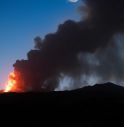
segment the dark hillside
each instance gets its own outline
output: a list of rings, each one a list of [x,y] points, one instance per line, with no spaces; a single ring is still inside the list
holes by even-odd
[[[84,87],[84,88],[71,91],[58,92],[42,93],[33,92],[25,93],[4,93],[0,95],[0,104],[1,108],[5,111],[5,113],[11,112],[15,112],[17,114],[15,115],[22,114],[23,114],[23,118],[25,117],[31,119],[33,118],[33,120],[29,122],[31,123],[38,120],[40,119],[39,124],[44,124],[42,123],[49,124],[57,124],[65,126],[65,125],[70,126],[100,126],[115,125],[117,126],[123,124],[124,102],[124,88],[111,83],[105,83],[107,84],[103,84],[92,86]],[[34,120],[36,118],[36,120]]]

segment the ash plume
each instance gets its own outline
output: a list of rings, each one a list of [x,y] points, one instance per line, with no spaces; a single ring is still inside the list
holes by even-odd
[[[70,86],[71,89],[79,87],[84,83],[84,84],[88,82],[90,77],[96,77],[98,82],[101,81],[105,81],[113,79],[116,81],[118,80],[122,80],[124,73],[124,68],[122,63],[124,63],[123,59],[122,59],[118,41],[120,37],[116,35],[123,35],[124,29],[124,0],[83,0],[80,9],[82,11],[82,15],[85,15],[85,18],[83,18],[78,22],[70,20],[66,21],[58,26],[58,30],[54,33],[50,33],[46,35],[44,39],[37,37],[35,39],[35,49],[28,52],[27,57],[29,58],[26,60],[17,60],[14,66],[14,70],[19,73],[19,77],[20,85],[22,85],[26,91],[30,90],[43,91],[43,90],[47,91],[51,91],[56,89],[60,85],[60,81],[63,77],[67,76],[72,78],[72,82]]]

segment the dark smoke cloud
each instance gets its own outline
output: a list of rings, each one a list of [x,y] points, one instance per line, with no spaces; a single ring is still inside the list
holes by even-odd
[[[124,29],[124,0],[84,0],[81,9],[84,16],[85,13],[85,18],[78,22],[70,20],[66,21],[58,26],[58,30],[54,33],[50,33],[46,35],[44,39],[39,38],[41,37],[36,37],[34,41],[35,41],[35,50],[32,50],[27,54],[28,58],[27,60],[18,60],[14,65],[14,70],[19,73],[19,79],[25,90],[44,90],[48,91],[55,90],[58,86],[60,81],[64,76],[68,75],[73,80],[72,87],[74,88],[79,87],[77,81],[82,80],[80,81],[84,82],[84,80],[89,80],[86,76],[96,76],[102,79],[107,79],[116,78],[122,69],[121,66],[118,70],[114,68],[119,67],[122,62],[118,52],[116,52],[117,45],[115,41],[114,43],[115,38],[114,38],[116,34],[122,33]],[[118,60],[117,64],[113,62]],[[115,76],[112,76],[114,72]],[[110,72],[108,71],[110,68]]]

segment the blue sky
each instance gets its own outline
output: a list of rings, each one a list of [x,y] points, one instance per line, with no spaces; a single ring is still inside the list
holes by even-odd
[[[26,59],[26,54],[29,50],[33,48],[34,45],[33,40],[36,36],[39,36],[44,37],[47,33],[56,31],[58,25],[68,19],[80,20],[80,16],[77,10],[78,5],[79,6],[80,2],[75,3],[71,3],[66,0],[0,0],[0,88],[2,88],[4,83],[7,78],[9,72],[13,70],[12,64],[18,59]]]

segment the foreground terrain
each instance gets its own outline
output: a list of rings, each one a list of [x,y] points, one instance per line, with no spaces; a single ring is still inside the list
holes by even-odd
[[[37,125],[49,124],[52,126],[65,126],[69,127],[76,126],[74,127],[82,126],[86,127],[95,126],[100,126],[98,127],[106,126],[110,126],[114,125],[119,126],[123,124],[124,125],[123,121],[124,109],[124,87],[118,86],[114,84],[110,83],[105,83],[107,84],[99,84],[92,86],[84,87],[84,88],[71,91],[58,92],[40,93],[35,92],[21,93],[1,93],[0,96],[0,106],[2,110],[6,115],[8,118],[11,114],[15,115],[15,117],[20,124],[24,121],[28,123]]]

